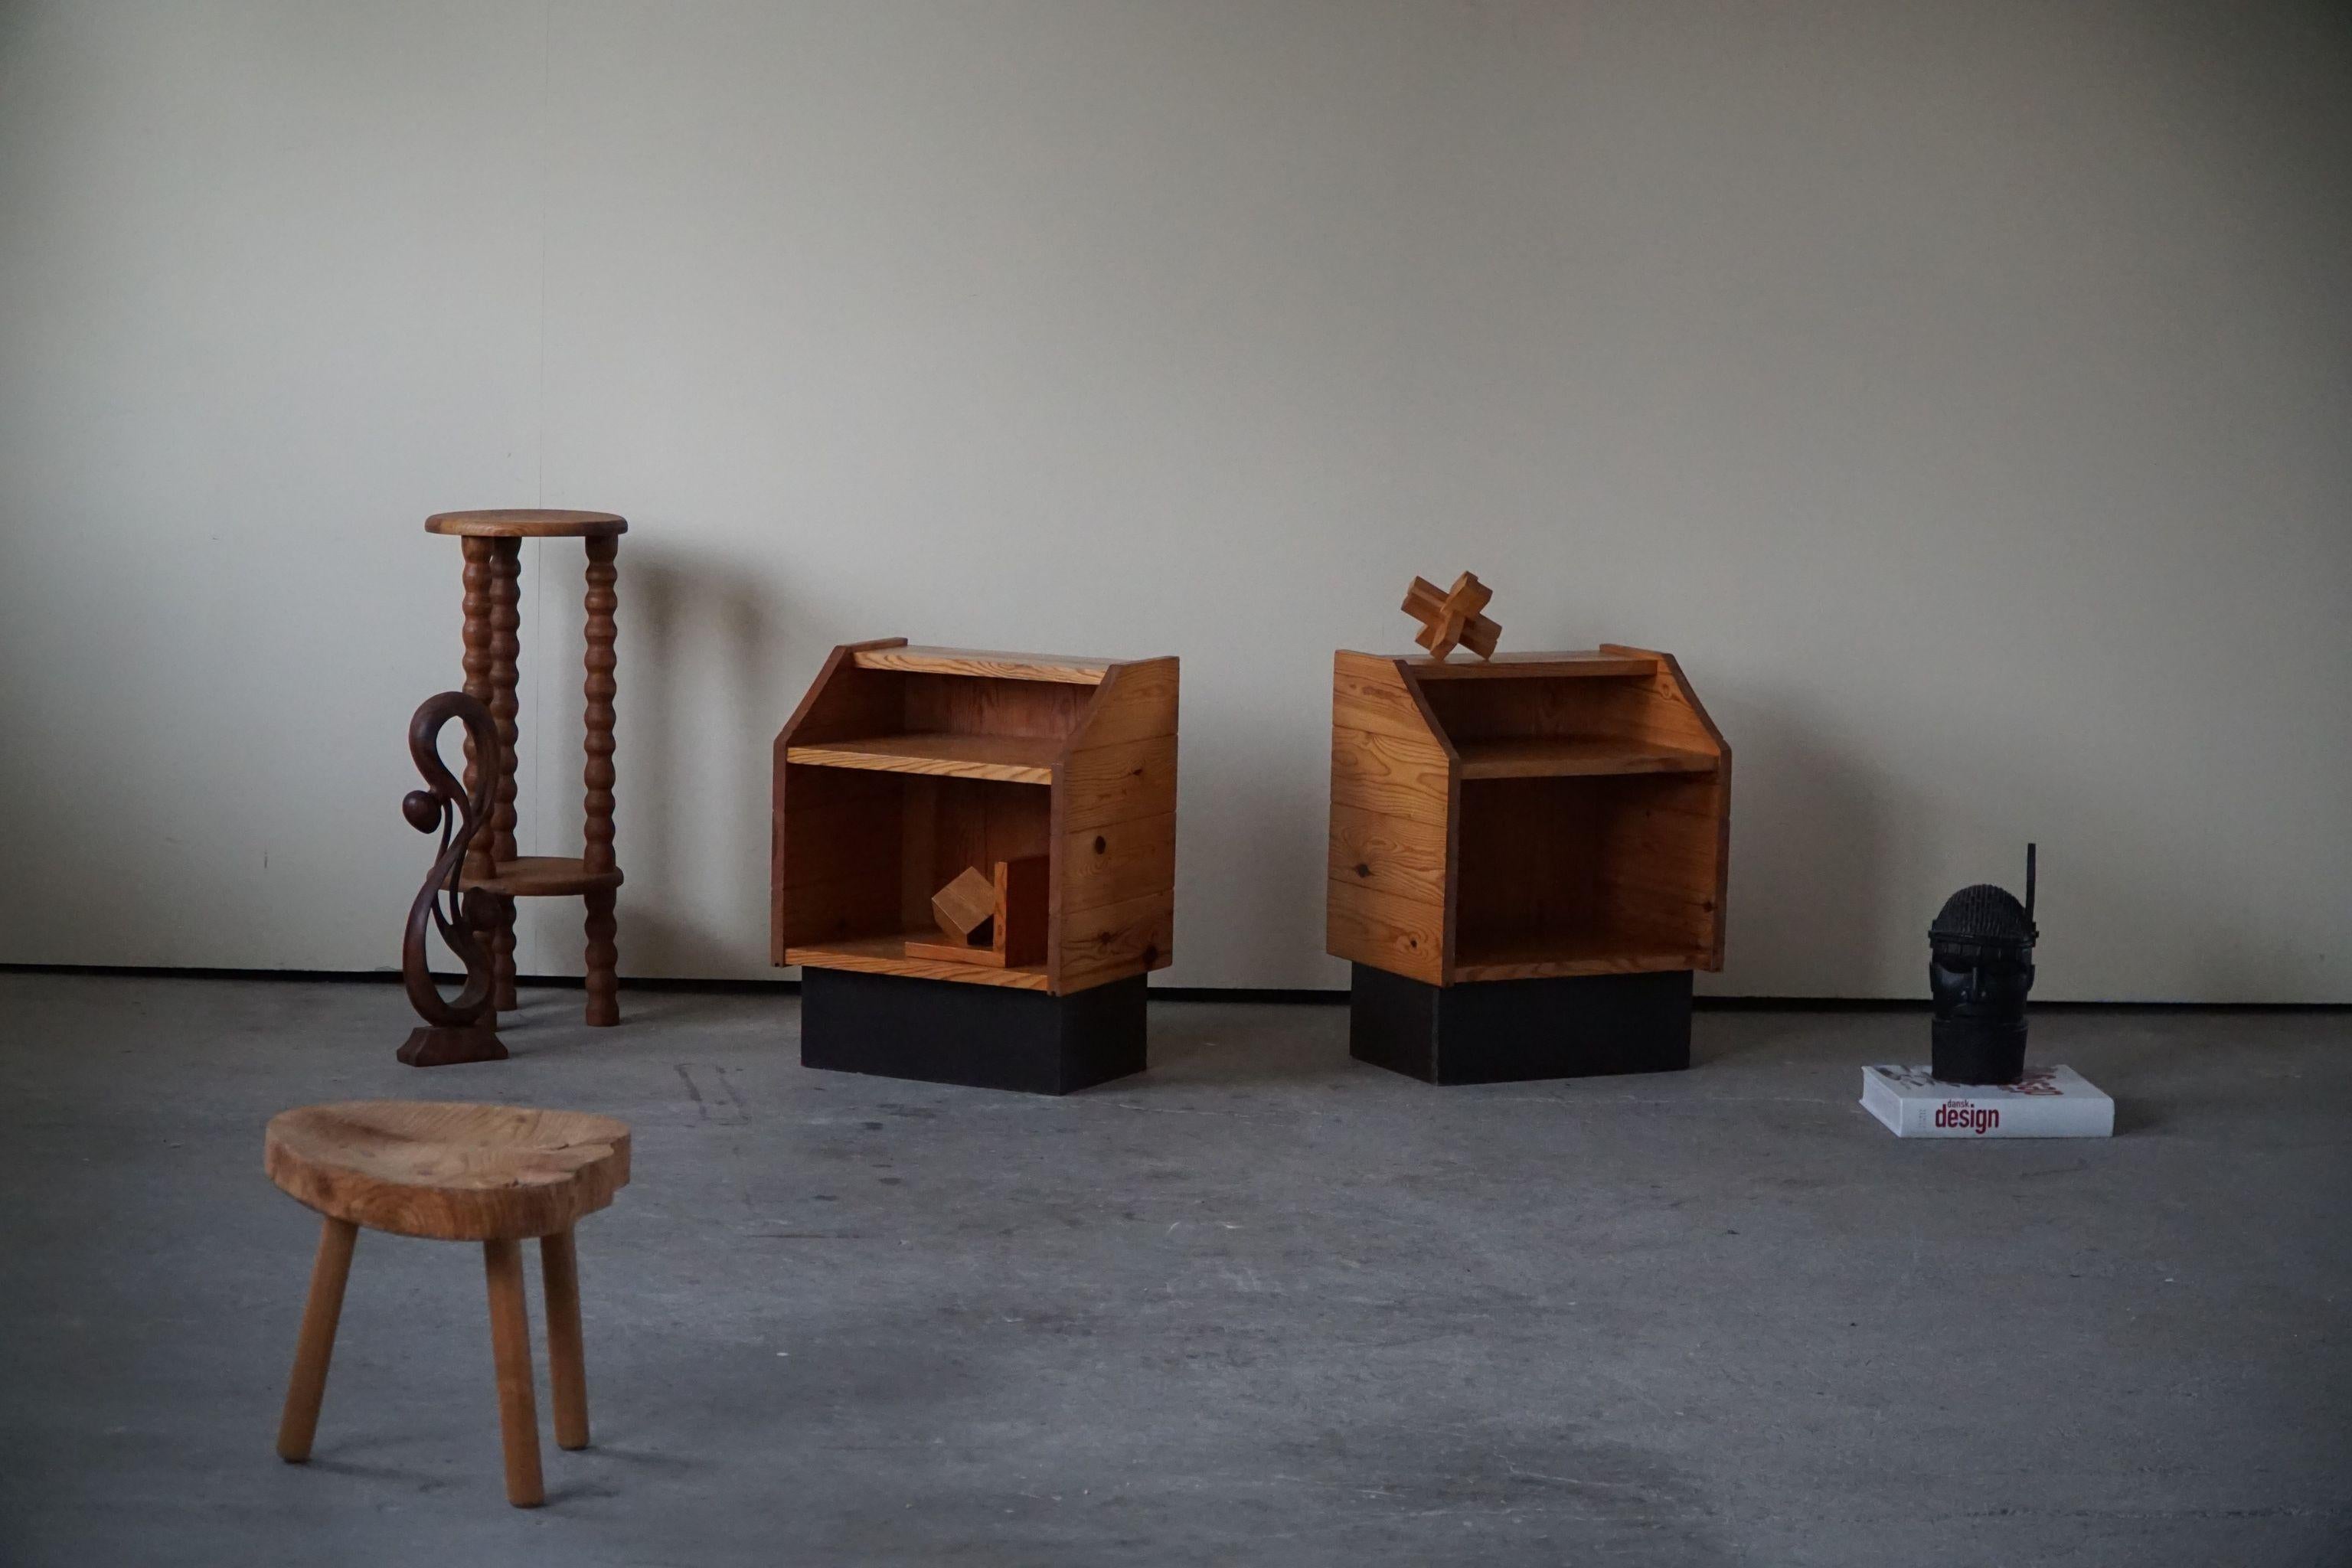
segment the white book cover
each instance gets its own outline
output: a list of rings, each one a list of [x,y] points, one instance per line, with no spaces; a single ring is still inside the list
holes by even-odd
[[[1937,1080],[1927,1067],[1865,1066],[1861,1104],[1899,1137],[1949,1138],[2111,1137],[2114,1124],[2114,1101],[2070,1068],[2032,1068],[2014,1085],[1958,1085]]]

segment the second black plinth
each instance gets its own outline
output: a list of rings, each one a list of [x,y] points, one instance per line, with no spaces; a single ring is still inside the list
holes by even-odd
[[[802,973],[801,1062],[806,1067],[950,1084],[1058,1095],[1139,1072],[1146,1068],[1146,977],[1139,975],[1062,996],[1024,989],[810,967]]]
[[[1350,1050],[1355,1058],[1437,1084],[1455,1085],[1685,1069],[1690,1066],[1691,971],[1492,981],[1442,987],[1354,963],[1350,997]]]

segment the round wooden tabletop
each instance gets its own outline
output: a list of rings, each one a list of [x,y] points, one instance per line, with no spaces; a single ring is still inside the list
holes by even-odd
[[[280,1189],[325,1215],[393,1234],[444,1240],[515,1239],[569,1232],[579,1218],[608,1205],[630,1175],[630,1129],[618,1119],[591,1113],[476,1103],[377,1100],[338,1102],[288,1110],[270,1120],[266,1133],[265,1169]]]
[[[550,537],[613,537],[627,531],[627,521],[619,515],[597,511],[530,509],[507,509],[446,512],[429,516],[424,524],[426,531],[438,534],[485,537],[540,538]]]

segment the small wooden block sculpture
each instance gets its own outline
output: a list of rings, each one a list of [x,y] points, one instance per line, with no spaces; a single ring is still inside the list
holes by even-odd
[[[1424,624],[1415,641],[1442,662],[1456,646],[1466,647],[1482,659],[1491,658],[1496,647],[1500,626],[1482,613],[1492,597],[1492,590],[1484,585],[1473,573],[1462,573],[1449,591],[1442,591],[1424,579],[1415,575],[1401,608]]]
[[[491,776],[477,769],[470,791],[462,787],[439,758],[438,736],[447,719],[458,718],[476,753],[490,755],[498,741],[492,714],[482,702],[454,690],[431,697],[413,714],[409,733],[411,756],[428,787],[410,792],[403,800],[404,817],[419,832],[440,834],[437,857],[409,910],[402,950],[404,989],[425,1024],[412,1032],[396,1055],[405,1064],[423,1067],[504,1059],[509,1054],[496,1032],[494,957],[482,939],[499,927],[498,909],[486,894],[461,887],[463,865],[479,834],[492,832]],[[428,935],[436,930],[466,971],[465,984],[453,1001],[441,997],[429,967]]]
[[[931,908],[942,931],[955,943],[972,946],[990,942],[992,934],[991,929],[997,906],[997,886],[991,877],[974,867],[964,870],[934,895]]]
[[[1003,967],[1033,964],[1042,961],[1046,948],[1050,881],[1050,857],[1039,856],[994,862],[993,879],[969,868],[933,896],[933,910],[950,942],[932,943],[908,939],[905,951],[909,958],[932,958]]]

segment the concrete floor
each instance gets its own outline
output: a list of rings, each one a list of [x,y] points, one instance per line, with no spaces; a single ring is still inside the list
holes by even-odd
[[[1855,1106],[1859,1063],[1924,1058],[1925,1020],[1906,1015],[1703,1014],[1697,1070],[1670,1077],[1437,1090],[1350,1062],[1337,1007],[1160,1004],[1148,1076],[1060,1100],[812,1072],[797,1067],[791,997],[626,993],[627,1026],[591,1035],[573,991],[530,993],[509,1062],[418,1074],[391,1058],[409,1024],[395,986],[0,975],[0,1561],[11,1564],[1283,1563],[2340,1563],[2352,1560],[2351,1089],[2341,1016],[2047,1014],[2035,1023],[2036,1059],[2073,1063],[2120,1100],[2112,1143],[1898,1143]],[[260,1174],[261,1123],[286,1105],[363,1095],[499,1099],[615,1111],[636,1127],[635,1184],[580,1231],[595,1448],[546,1455],[550,1506],[527,1513],[503,1504],[478,1250],[362,1236],[313,1464],[289,1468],[270,1452],[316,1223]]]

